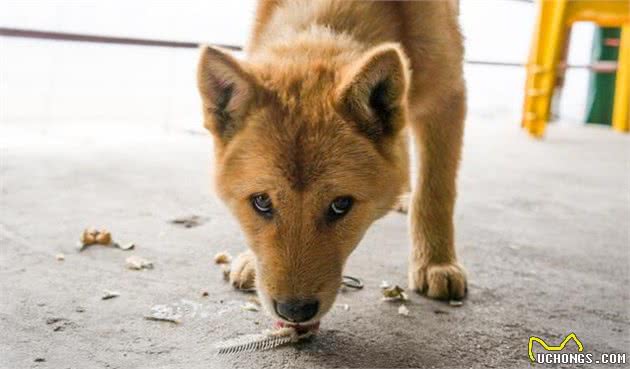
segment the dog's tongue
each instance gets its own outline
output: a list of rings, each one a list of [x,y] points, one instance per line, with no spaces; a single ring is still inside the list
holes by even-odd
[[[319,328],[320,323],[319,321],[315,323],[307,325],[295,324],[293,324],[287,323],[279,320],[274,323],[274,328],[278,329],[280,328],[291,327],[295,329],[298,335],[301,335],[311,331],[316,332]]]

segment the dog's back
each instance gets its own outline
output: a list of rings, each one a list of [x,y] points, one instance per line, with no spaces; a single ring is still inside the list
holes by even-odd
[[[420,86],[433,81],[431,95],[435,95],[436,81],[443,83],[449,89],[464,84],[461,80],[461,67],[463,59],[463,50],[462,39],[457,22],[458,5],[457,0],[443,1],[421,1],[399,2],[386,1],[304,0],[261,0],[258,6],[255,23],[248,48],[249,58],[255,58],[257,53],[273,45],[283,44],[295,48],[300,47],[296,39],[300,34],[305,39],[334,42],[344,38],[349,38],[356,42],[353,52],[361,51],[379,44],[390,42],[400,43],[410,61],[410,66],[413,72],[409,98],[413,101],[422,96]]]

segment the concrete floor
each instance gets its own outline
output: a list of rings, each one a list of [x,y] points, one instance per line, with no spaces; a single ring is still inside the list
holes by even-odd
[[[179,132],[147,137],[145,132],[118,129],[54,131],[31,133],[26,130],[8,135],[5,127],[1,153],[0,272],[0,368],[89,368],[350,367],[495,368],[530,367],[527,355],[528,337],[535,334],[554,345],[570,332],[576,332],[587,352],[629,352],[630,343],[629,289],[630,137],[593,127],[551,127],[546,141],[533,141],[512,124],[472,117],[468,125],[456,217],[458,252],[470,275],[470,295],[461,308],[412,295],[408,307],[411,313],[406,317],[397,314],[397,305],[380,301],[379,285],[382,279],[405,286],[408,243],[406,217],[394,212],[374,224],[347,265],[346,273],[364,279],[365,290],[340,292],[337,303],[350,305],[348,311],[336,306],[323,321],[320,335],[310,342],[266,352],[217,358],[211,348],[217,342],[243,334],[256,333],[273,323],[261,312],[244,311],[240,307],[251,296],[232,290],[212,263],[214,253],[226,249],[235,254],[245,247],[238,226],[210,191],[211,142],[205,135]],[[86,226],[107,227],[119,242],[136,242],[133,252],[95,246],[78,254],[75,243]],[[183,312],[180,325],[144,320],[143,316],[156,304],[167,304]],[[155,269],[141,272],[125,269],[124,259],[132,253],[154,261]],[[168,223],[174,218],[194,214],[205,217],[203,225],[188,229]],[[117,290],[121,296],[110,300],[100,299],[103,289]],[[57,253],[65,253],[65,262],[54,259]]]

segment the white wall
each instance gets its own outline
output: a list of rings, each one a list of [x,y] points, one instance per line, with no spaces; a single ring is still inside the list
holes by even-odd
[[[61,123],[122,125],[143,124],[167,128],[200,127],[199,103],[195,88],[194,75],[197,54],[195,50],[46,41],[0,37],[0,123],[4,125],[16,123],[23,127],[38,126],[45,120],[45,127]],[[0,26],[107,35],[243,45],[247,38],[254,10],[254,1],[192,1],[168,2],[141,0],[131,1],[6,1],[0,2]],[[461,8],[461,21],[466,40],[467,59],[522,62],[526,60],[535,14],[535,5],[531,3],[505,0],[463,0]],[[480,117],[506,116],[506,124],[518,124],[520,113],[524,76],[522,68],[474,66],[468,65],[466,71],[470,93],[470,112]],[[580,120],[584,113],[587,71],[582,70],[569,71],[561,113],[568,120]],[[569,62],[581,64],[588,62],[593,27],[580,25],[574,32]]]

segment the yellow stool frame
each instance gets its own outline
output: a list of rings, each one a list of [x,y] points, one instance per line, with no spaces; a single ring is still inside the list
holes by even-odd
[[[615,88],[615,93],[613,113],[613,127],[616,131],[625,132],[630,131],[629,109],[630,101],[630,0],[539,0],[538,16],[527,66],[527,74],[522,125],[533,137],[542,137],[549,117],[551,101],[560,65],[561,54],[567,40],[568,31],[573,23],[579,21],[590,21],[604,27],[618,27],[622,28]]]

